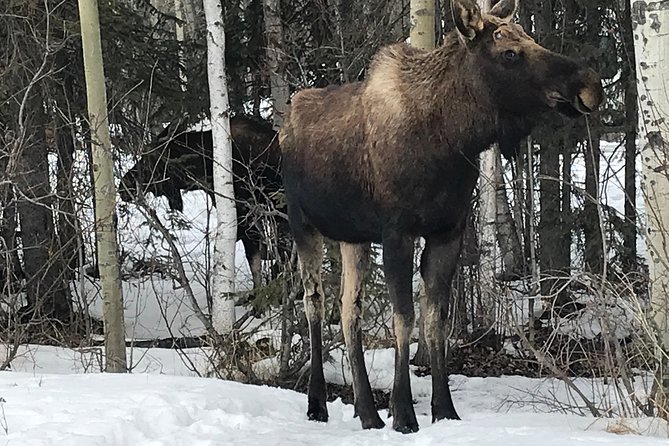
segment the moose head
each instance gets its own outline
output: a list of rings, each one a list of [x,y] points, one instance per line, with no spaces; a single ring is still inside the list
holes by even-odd
[[[501,0],[485,15],[473,0],[452,0],[452,12],[457,31],[470,53],[477,62],[481,76],[486,82],[493,99],[501,113],[526,115],[533,112],[540,112],[548,108],[553,108],[568,116],[577,116],[594,112],[603,100],[603,90],[600,77],[594,70],[572,59],[543,48],[518,25],[511,21],[517,9],[517,0]]]

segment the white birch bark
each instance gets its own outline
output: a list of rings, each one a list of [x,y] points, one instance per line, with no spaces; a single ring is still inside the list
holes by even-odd
[[[175,24],[175,33],[176,39],[181,45],[185,42],[184,15],[184,10],[182,0],[173,0],[173,10],[175,17],[178,20]],[[180,65],[179,71],[179,76],[182,83],[181,87],[185,92],[187,81],[187,76],[184,70]],[[179,48],[179,60],[181,65],[183,65],[184,59],[183,50]]]
[[[227,334],[232,331],[235,320],[234,294],[235,290],[235,275],[236,215],[234,196],[232,166],[232,144],[230,134],[229,105],[224,53],[225,47],[225,37],[221,2],[217,0],[203,0],[207,31],[207,62],[213,145],[213,164],[214,190],[216,198],[217,221],[213,244],[214,244],[212,282],[212,325],[219,334]]]
[[[125,334],[117,240],[114,220],[115,214],[116,190],[113,175],[113,166],[112,147],[109,130],[107,103],[100,34],[99,17],[97,0],[78,0],[87,95],[87,104],[90,124],[92,157],[95,194],[95,225],[99,268],[103,300],[103,308],[105,351],[106,358],[105,371],[110,372],[122,373],[127,371],[125,347]]]
[[[480,287],[483,307],[479,313],[482,318],[483,328],[491,328],[495,321],[497,304],[496,293],[496,274],[497,252],[496,226],[497,214],[497,186],[496,181],[497,171],[501,169],[496,155],[495,150],[487,150],[481,154],[480,163],[479,194],[479,249],[480,253],[479,270]]]
[[[503,280],[508,280],[513,278],[516,274],[520,273],[522,258],[521,242],[509,202],[507,192],[506,184],[502,174],[501,163],[501,155],[499,151],[494,151],[497,166],[495,171],[496,201],[496,220],[497,240],[501,249],[502,271]]]
[[[410,21],[411,25],[410,32],[410,37],[411,45],[420,49],[431,50],[435,48],[435,0],[412,0],[410,3]]]
[[[411,45],[424,50],[431,50],[435,48],[435,0],[411,0],[410,5],[410,39]],[[427,313],[425,284],[421,276],[419,283],[418,297],[419,305],[419,317],[418,321],[419,331],[419,337],[418,348],[414,360],[414,365],[427,366],[430,364],[429,351],[426,342],[426,338],[423,315]],[[420,239],[419,244],[422,249],[424,246],[424,241]]]
[[[639,134],[642,146],[643,173],[642,184],[646,206],[647,228],[646,238],[649,255],[650,289],[652,312],[658,335],[658,360],[661,365],[658,376],[663,392],[657,398],[662,417],[667,418],[667,396],[669,377],[669,368],[667,358],[667,349],[669,345],[669,166],[669,0],[655,1],[651,2],[631,0],[635,50],[637,66],[637,79],[639,106]]]
[[[281,19],[280,0],[263,0],[263,7],[264,21],[267,46],[268,67],[269,71],[271,93],[273,124],[274,129],[278,131],[282,124],[290,93],[288,84],[285,73],[285,65],[282,60],[283,48],[283,29]]]
[[[479,244],[480,254],[479,273],[482,307],[479,312],[483,329],[490,329],[495,323],[497,311],[496,286],[496,266],[497,248],[496,231],[497,209],[497,187],[496,180],[500,174],[501,168],[495,149],[484,151],[480,156],[479,199]],[[483,14],[489,11],[492,5],[490,0],[477,0]]]

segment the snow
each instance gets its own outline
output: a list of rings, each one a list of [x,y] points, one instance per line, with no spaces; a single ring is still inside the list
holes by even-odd
[[[125,278],[122,282],[126,334],[128,338],[139,340],[187,336],[199,336],[204,334],[204,327],[195,314],[195,310],[185,289],[171,278],[155,274],[138,278]],[[207,242],[207,233],[215,228],[216,216],[206,193],[200,190],[182,193],[186,214],[170,213],[166,198],[146,197],[162,222],[173,235],[195,298],[200,308],[208,315],[207,297],[205,285],[207,280],[205,260],[213,249]],[[168,266],[171,253],[162,236],[148,224],[147,219],[136,205],[128,203],[120,205],[118,232],[124,256],[122,271],[127,274],[135,261],[159,260]],[[94,318],[102,319],[102,305],[98,281],[86,276],[73,284],[73,291],[81,307],[87,307]],[[235,255],[237,291],[249,291],[252,287],[252,279],[242,243],[237,242]],[[236,311],[240,316],[244,311]]]
[[[362,431],[358,420],[353,418],[353,407],[338,400],[329,404],[330,420],[327,424],[307,421],[305,416],[306,396],[292,391],[213,379],[147,374],[118,375],[102,374],[61,375],[2,372],[0,376],[0,395],[3,399],[0,422],[5,432],[0,431],[0,445],[137,445],[277,445],[434,445],[447,443],[457,445],[570,445],[575,444],[638,445],[651,446],[669,443],[663,438],[638,435],[616,435],[605,430],[615,422],[564,414],[543,414],[498,408],[516,381],[512,378],[494,380],[461,378],[462,384],[455,389],[454,398],[463,420],[431,423],[428,398],[419,398],[416,407],[421,430],[417,433],[407,436],[395,432],[389,427],[376,431]],[[644,427],[647,434],[660,433],[656,425],[649,422]],[[385,420],[388,412],[381,411]]]
[[[578,408],[561,382],[551,379],[540,380],[514,376],[495,378],[472,378],[452,374],[451,383],[455,404],[463,420],[430,423],[430,378],[412,376],[416,412],[421,429],[417,434],[403,435],[393,431],[385,410],[379,411],[388,426],[379,431],[363,431],[353,415],[353,407],[338,400],[328,404],[330,420],[327,424],[310,422],[305,418],[306,396],[293,391],[196,376],[179,358],[177,350],[133,349],[135,373],[123,375],[95,373],[98,350],[77,351],[47,346],[25,346],[12,365],[12,372],[0,372],[0,445],[142,446],[177,445],[343,445],[435,445],[444,444],[485,446],[506,444],[519,446],[591,444],[652,446],[669,444],[667,425],[658,419],[595,418],[576,415]],[[392,373],[392,349],[367,351],[366,357],[374,388],[390,388]],[[336,352],[325,370],[329,382],[350,382],[350,376]],[[206,362],[206,351],[193,349],[182,352],[202,365]],[[594,387],[590,379],[579,379],[576,384],[591,397]]]
[[[599,194],[601,204],[615,210],[619,218],[624,218],[625,190],[625,150],[624,143],[600,140],[600,157]],[[645,224],[645,213],[644,192],[641,187],[641,180],[642,176],[641,167],[642,163],[641,156],[637,154],[636,163],[636,183],[637,229],[637,245],[638,255],[644,259],[647,259],[647,250],[643,236]],[[573,208],[578,208],[586,198],[579,193],[585,190],[585,155],[581,153],[574,160],[572,166],[572,183],[575,188],[572,203]],[[583,255],[573,248],[574,257]],[[638,142],[637,147],[642,145]]]
[[[28,373],[34,376],[41,376],[45,374],[61,374],[65,375],[89,373],[100,373],[102,369],[104,347],[89,347],[77,349],[32,344],[20,346],[15,358],[11,361],[11,370],[15,372]],[[129,369],[134,373],[146,373],[179,376],[205,376],[209,371],[208,350],[194,348],[179,350],[155,348],[135,348],[127,348],[127,354]],[[7,356],[4,348],[0,344],[0,361],[4,360]]]

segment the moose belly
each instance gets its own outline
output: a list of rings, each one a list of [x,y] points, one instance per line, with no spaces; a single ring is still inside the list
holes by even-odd
[[[300,205],[304,214],[312,225],[325,236],[336,241],[344,241],[350,243],[381,242],[382,227],[377,210],[372,202],[362,199],[361,192],[348,190],[340,190],[339,192],[328,191],[319,196],[308,194],[301,194]]]
[[[286,187],[292,202],[299,206],[309,223],[325,236],[334,240],[352,243],[381,242],[384,231],[389,230],[398,231],[415,237],[448,232],[458,225],[467,214],[472,190],[462,191],[451,190],[427,197],[407,191],[406,196],[397,202],[388,203],[374,198],[360,188],[348,184],[336,189],[324,188],[301,177],[299,187],[291,188],[288,180]]]

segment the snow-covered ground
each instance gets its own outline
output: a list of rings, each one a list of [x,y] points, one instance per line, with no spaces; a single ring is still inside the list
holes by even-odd
[[[99,370],[95,351],[82,352],[43,346],[26,347],[12,364],[12,372],[0,372],[0,445],[142,446],[181,445],[274,445],[278,446],[315,445],[500,445],[537,446],[589,444],[641,446],[669,445],[667,424],[657,419],[600,419],[576,415],[580,409],[562,384],[554,380],[539,380],[520,377],[470,378],[459,375],[450,376],[456,406],[463,420],[431,423],[429,407],[430,377],[411,377],[421,431],[407,436],[395,432],[389,427],[376,431],[362,431],[358,420],[353,418],[353,407],[338,400],[328,404],[330,420],[327,424],[310,422],[305,418],[306,396],[293,391],[193,376],[194,372],[184,365],[174,350],[134,349],[135,373],[124,375],[80,372]],[[392,375],[392,349],[369,351],[366,356],[374,388],[389,388]],[[345,363],[338,363],[337,354],[325,372],[329,381],[346,382]],[[205,352],[190,349],[186,354],[198,364],[204,364]],[[580,388],[590,396],[593,388],[590,380],[577,380]],[[386,410],[380,413],[387,420]]]
[[[306,395],[291,391],[212,379],[143,374],[114,376],[106,374],[58,375],[3,372],[0,376],[0,395],[2,399],[0,415],[0,445],[69,445],[73,446],[116,445],[277,445],[440,445],[556,445],[595,444],[639,446],[667,445],[666,428],[651,420],[639,424],[632,421],[606,420],[559,413],[535,413],[525,408],[505,407],[508,396],[518,384],[514,379],[467,379],[458,376],[454,397],[463,420],[430,423],[428,398],[418,398],[417,411],[421,431],[408,437],[393,431],[390,427],[377,431],[362,431],[357,419],[353,419],[353,407],[338,400],[329,404],[330,422],[326,424],[309,422],[305,416]]]

